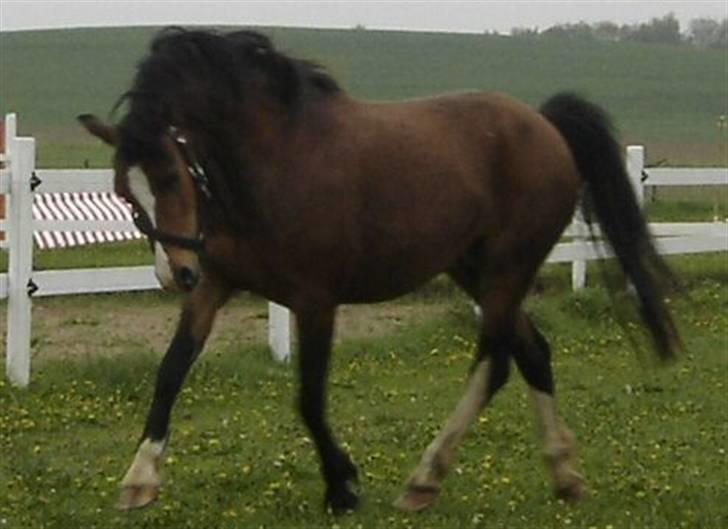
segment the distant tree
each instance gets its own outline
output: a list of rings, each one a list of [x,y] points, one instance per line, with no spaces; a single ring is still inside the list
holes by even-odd
[[[593,25],[593,34],[595,39],[606,41],[618,41],[620,38],[620,29],[618,25],[609,21],[602,21]]]
[[[706,18],[692,19],[689,24],[688,38],[691,43],[697,47],[702,48],[707,48],[712,47],[720,31],[721,24],[717,20]]]
[[[515,27],[511,29],[510,35],[514,37],[526,37],[530,38],[539,37],[578,41],[596,40],[612,42],[621,42],[628,41],[645,43],[678,45],[687,44],[702,48],[728,49],[728,18],[721,21],[705,18],[695,19],[690,22],[689,27],[685,35],[681,34],[679,21],[672,12],[660,18],[653,18],[647,23],[620,26],[610,21],[602,21],[590,25],[584,22],[573,24],[558,24],[540,32],[538,28]]]
[[[728,49],[728,18],[722,19],[722,21],[717,35],[713,47],[719,48],[724,50]]]
[[[583,21],[576,24],[563,24],[550,27],[541,33],[542,36],[565,39],[586,41],[584,40],[591,40],[595,37],[591,26]]]
[[[705,18],[692,20],[690,23],[690,38],[693,44],[701,48],[714,48],[728,51],[728,18],[724,18],[721,22]]]
[[[621,25],[618,30],[618,41],[630,41],[637,40],[633,37],[638,30],[638,26],[634,25]]]
[[[516,27],[512,28],[510,34],[514,37],[535,37],[539,35],[539,29],[537,28]]]
[[[679,22],[673,13],[671,13],[661,18],[653,18],[649,23],[641,24],[631,32],[629,40],[646,43],[675,44],[680,44],[682,41]]]

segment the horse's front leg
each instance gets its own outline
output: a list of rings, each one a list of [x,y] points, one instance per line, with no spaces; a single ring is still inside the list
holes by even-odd
[[[355,509],[358,504],[358,498],[350,488],[350,482],[357,482],[357,470],[346,453],[336,443],[326,421],[326,381],[329,368],[335,311],[334,307],[309,306],[295,313],[298,327],[300,373],[300,399],[299,404],[302,417],[312,436],[320,458],[322,475],[326,483],[325,507],[330,507],[335,514]]]
[[[158,371],[153,399],[147,418],[142,437],[133,461],[122,481],[122,492],[118,506],[122,511],[145,506],[156,499],[161,484],[160,469],[163,459],[168,437],[170,414],[177,395],[190,368],[202,349],[209,333],[216,313],[226,300],[229,292],[228,288],[213,278],[205,277],[187,299],[183,308],[175,335],[162,361]]]

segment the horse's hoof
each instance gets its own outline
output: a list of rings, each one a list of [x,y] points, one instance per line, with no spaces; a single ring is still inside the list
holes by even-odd
[[[583,498],[586,494],[586,486],[583,478],[578,474],[575,471],[569,480],[556,486],[555,491],[556,498],[571,502],[576,502]]]
[[[435,502],[440,492],[439,488],[435,487],[423,487],[411,486],[393,503],[394,507],[405,512],[418,512],[427,508]]]
[[[326,505],[334,515],[340,515],[357,510],[359,503],[359,499],[357,495],[351,491],[345,486],[334,490],[330,488],[326,496]]]
[[[157,499],[159,492],[159,487],[154,485],[138,485],[134,486],[124,486],[117,506],[118,510],[127,511],[144,507],[152,503]]]

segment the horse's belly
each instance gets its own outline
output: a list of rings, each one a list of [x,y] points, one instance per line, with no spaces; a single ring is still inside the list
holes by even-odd
[[[387,256],[381,254],[363,259],[350,275],[348,280],[340,291],[341,303],[362,303],[382,301],[398,297],[413,291],[450,267],[458,255],[453,252],[447,251],[436,253],[431,250],[419,252],[404,252]]]

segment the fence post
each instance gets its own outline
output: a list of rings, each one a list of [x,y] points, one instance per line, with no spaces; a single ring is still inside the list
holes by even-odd
[[[31,138],[19,138],[8,134],[9,163],[11,174],[8,214],[8,245],[9,255],[8,278],[7,331],[6,368],[8,379],[13,383],[20,386],[28,386],[30,378],[31,301],[29,289],[32,284],[31,279],[33,264],[33,230],[31,178],[35,168],[35,140]]]
[[[626,153],[626,163],[627,171],[637,199],[641,207],[644,203],[644,185],[643,181],[644,167],[644,146],[627,146]],[[587,261],[582,259],[576,259],[572,261],[572,289],[575,291],[584,288],[586,284]],[[585,241],[588,235],[587,231],[587,227],[580,209],[574,214],[573,224],[574,234],[573,239],[576,243]]]
[[[644,192],[643,175],[645,175],[644,166],[645,155],[643,146],[631,145],[627,147],[626,158],[626,166],[630,182],[633,188],[638,205],[641,209],[644,204]],[[626,289],[630,293],[635,294],[636,290],[632,282],[628,281]]]
[[[637,199],[640,206],[642,206],[644,202],[644,187],[643,180],[645,155],[643,146],[638,146],[632,145],[627,147],[627,157],[626,164],[628,173]]]
[[[572,291],[582,290],[586,285],[587,263],[586,259],[574,259],[572,262]],[[582,211],[579,207],[575,213],[573,218],[572,225],[574,232],[573,241],[578,242],[583,245],[587,239],[588,231],[583,215]]]
[[[290,311],[286,307],[270,302],[268,313],[268,324],[269,328],[268,339],[269,346],[274,357],[278,362],[290,362],[291,343],[290,322]]]
[[[0,121],[0,169],[4,168],[6,158],[1,158],[7,156],[6,141],[6,122],[9,118],[9,114],[3,121]],[[5,196],[0,189],[0,220],[4,220],[6,217],[6,201]],[[4,231],[0,229],[0,241],[6,240]]]

